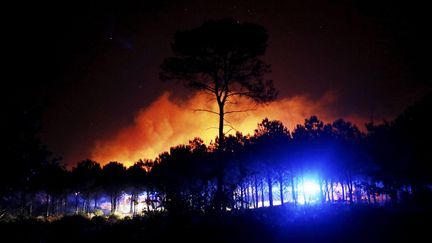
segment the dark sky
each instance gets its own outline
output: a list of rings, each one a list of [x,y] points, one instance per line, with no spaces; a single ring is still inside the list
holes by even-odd
[[[15,80],[12,85],[15,89],[7,95],[10,99],[18,99],[22,96],[48,99],[48,106],[44,117],[42,139],[54,153],[63,156],[67,162],[85,159],[96,140],[108,138],[121,128],[130,124],[138,110],[144,108],[166,91],[180,92],[184,99],[189,93],[177,84],[161,82],[158,77],[160,62],[171,53],[169,45],[175,31],[199,26],[205,20],[233,17],[241,21],[252,22],[266,27],[270,36],[268,49],[264,59],[272,65],[272,74],[268,77],[273,79],[281,97],[304,94],[319,98],[325,91],[333,91],[338,97],[338,105],[332,108],[341,116],[353,112],[361,116],[370,116],[372,109],[375,119],[391,118],[398,114],[407,106],[431,89],[431,76],[429,72],[431,46],[427,7],[413,0],[400,3],[393,1],[268,1],[175,1],[163,0],[159,1],[81,2],[77,1],[55,5],[50,4],[21,7],[10,21],[20,27],[12,28],[18,49],[12,63],[19,63]]]

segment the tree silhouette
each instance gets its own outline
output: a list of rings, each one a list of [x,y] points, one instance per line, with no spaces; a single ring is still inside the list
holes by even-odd
[[[340,169],[334,166],[333,159],[331,158],[332,150],[334,147],[330,138],[331,137],[332,129],[330,124],[326,124],[317,117],[313,116],[305,120],[304,124],[301,125],[297,125],[292,134],[293,138],[293,146],[295,147],[292,156],[296,162],[296,168],[298,171],[301,183],[304,179],[303,174],[311,170],[320,171],[321,176],[325,178],[320,181],[325,185],[326,191],[322,191],[323,185],[320,188],[322,202],[325,198],[325,193],[329,195],[329,199],[334,200],[333,193],[334,178],[332,173]],[[329,179],[330,188],[327,191],[327,180]],[[333,169],[329,169],[326,167],[333,167]],[[302,195],[305,199],[305,194]]]
[[[193,155],[190,146],[183,145],[170,148],[170,153],[164,153],[160,154],[152,170],[152,177],[156,180],[156,184],[159,190],[165,192],[165,199],[163,203],[168,210],[172,212],[179,212],[185,210],[188,206],[188,202],[187,198],[189,194],[187,189],[190,189],[191,182],[193,179],[191,174],[193,170],[192,161],[192,157]]]
[[[147,183],[147,175],[146,166],[151,162],[147,161],[144,161],[140,160],[127,169],[127,182],[129,191],[131,195],[130,206],[130,212],[133,215],[137,214],[135,206],[138,204],[138,197],[140,192],[143,191]]]
[[[223,19],[218,21],[208,21],[199,27],[191,30],[181,31],[176,33],[171,47],[175,55],[174,57],[166,58],[161,65],[162,70],[161,75],[162,80],[183,80],[187,86],[200,91],[208,93],[216,98],[219,109],[219,139],[223,138],[224,115],[235,111],[224,111],[227,101],[234,96],[241,96],[249,98],[257,102],[268,102],[275,98],[276,93],[271,80],[263,81],[263,75],[270,71],[270,66],[264,63],[259,57],[265,53],[268,36],[266,30],[259,25],[248,23],[241,23],[233,19]]]
[[[76,165],[72,170],[72,174],[74,182],[74,189],[76,196],[77,201],[79,193],[84,199],[85,204],[84,208],[84,212],[88,213],[90,208],[90,201],[93,196],[94,200],[94,208],[98,207],[97,206],[97,192],[100,180],[102,170],[100,166],[97,162],[90,160],[83,160]],[[78,203],[76,203],[76,207],[75,212],[78,213]]]
[[[334,161],[337,165],[341,184],[343,190],[342,201],[349,197],[349,202],[353,203],[353,198],[354,180],[366,162],[366,158],[362,152],[362,143],[364,136],[355,125],[342,119],[338,119],[332,123],[332,144],[334,145],[337,156]],[[345,193],[345,184],[348,190],[348,194]]]
[[[36,174],[36,177],[34,183],[38,188],[40,190],[44,192],[45,196],[45,216],[47,217],[54,213],[58,212],[60,208],[59,203],[65,200],[64,198],[67,187],[68,171],[56,161],[52,161],[43,164]]]
[[[44,164],[48,162],[52,154],[37,136],[41,129],[41,125],[42,115],[47,103],[38,100],[33,95],[23,96],[20,95],[15,98],[8,101],[5,105],[4,119],[0,122],[5,129],[2,134],[5,142],[3,157],[2,169],[0,173],[0,210],[5,210],[11,212],[18,209],[19,215],[23,216],[32,211],[32,204],[28,202],[28,194],[33,194],[36,189],[33,184],[37,173],[41,169]],[[8,200],[16,196],[19,198],[18,208],[14,208],[12,203]]]
[[[119,197],[124,187],[125,182],[126,168],[121,163],[117,162],[110,162],[103,167],[102,172],[102,182],[105,189],[109,194],[111,199],[111,213],[115,213],[117,209],[117,205]]]
[[[270,66],[260,59],[266,49],[268,36],[266,30],[261,26],[250,23],[241,23],[233,19],[224,19],[217,21],[209,20],[199,27],[191,30],[180,31],[175,34],[171,47],[175,57],[166,58],[161,65],[162,71],[160,75],[162,80],[179,80],[184,82],[186,86],[211,95],[216,99],[219,111],[205,110],[219,116],[219,147],[223,149],[224,141],[224,118],[227,113],[241,112],[237,110],[225,111],[225,106],[229,100],[235,97],[245,97],[259,103],[270,101],[275,98],[276,94],[272,81],[263,79],[263,74],[270,72]],[[221,194],[222,186],[221,175],[218,184],[218,190]]]
[[[412,194],[413,199],[417,202],[432,202],[432,191],[426,186],[432,184],[431,168],[430,164],[431,158],[430,147],[431,129],[428,129],[429,123],[428,111],[432,108],[432,94],[430,93],[410,107],[409,107],[393,121],[382,124],[376,125],[372,123],[367,124],[368,132],[368,143],[369,151],[380,167],[379,173],[375,174],[376,178],[384,182],[384,191],[389,194],[393,202],[397,201],[397,196],[396,192],[401,189],[404,194]]]
[[[189,173],[188,177],[192,180],[189,193],[192,199],[192,206],[194,210],[204,210],[208,205],[211,199],[209,191],[209,181],[212,180],[213,165],[210,164],[209,153],[209,149],[204,143],[202,139],[198,137],[189,142],[189,146],[192,152],[192,156],[189,169]]]
[[[284,173],[287,162],[284,158],[284,152],[287,148],[291,137],[287,129],[281,121],[265,119],[260,123],[259,123],[254,135],[255,142],[258,147],[257,149],[261,151],[261,159],[265,161],[266,165],[266,177],[269,193],[269,200],[270,206],[273,206],[273,192],[272,188],[273,184],[273,174],[276,174],[279,182],[280,196],[281,202],[283,205],[283,197]]]
[[[225,185],[223,196],[221,199],[222,201],[222,205],[228,207],[233,208],[236,203],[233,199],[235,200],[235,194],[234,192],[237,187],[240,187],[240,194],[237,198],[237,201],[240,201],[241,208],[244,208],[245,204],[248,205],[247,188],[247,179],[248,173],[243,156],[244,150],[244,144],[248,137],[244,137],[241,133],[237,132],[235,136],[234,135],[230,135],[225,138],[225,145],[224,150],[222,154],[224,162],[226,165],[224,176]]]

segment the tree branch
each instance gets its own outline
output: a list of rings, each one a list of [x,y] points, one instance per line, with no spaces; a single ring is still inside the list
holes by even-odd
[[[223,97],[222,101],[224,105],[228,97],[229,91],[229,82],[230,81],[226,80],[224,81],[224,85],[222,91]]]
[[[231,125],[227,124],[224,124],[224,126],[231,128],[233,130],[239,131],[236,129],[236,128]]]
[[[226,123],[231,125],[232,123],[224,118],[224,120]]]
[[[233,92],[226,95],[229,97],[236,96],[251,96],[252,94],[252,92]]]
[[[205,112],[207,112],[218,115],[219,117],[219,113],[211,110],[205,109],[195,109],[192,111],[197,112],[202,112],[200,111]]]
[[[212,94],[214,94],[215,90],[215,89],[206,84],[202,82],[196,81],[194,81],[189,83],[189,85],[192,87],[196,87],[196,88],[208,91]]]
[[[209,127],[204,130],[215,129],[220,129],[217,127]]]
[[[236,105],[240,103],[237,101],[234,102],[230,100],[228,100],[227,99],[226,104]]]
[[[242,112],[246,112],[256,110],[255,108],[250,108],[252,109],[237,110],[230,111],[226,111],[225,114],[236,113]]]
[[[228,134],[231,130],[233,130],[231,127],[229,130],[224,133],[224,135]]]

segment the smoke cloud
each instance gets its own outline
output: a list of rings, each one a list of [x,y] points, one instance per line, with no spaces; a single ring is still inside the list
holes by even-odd
[[[119,161],[128,166],[141,159],[145,158],[154,159],[160,152],[167,151],[170,147],[180,144],[184,144],[195,137],[201,137],[207,144],[214,140],[218,133],[218,115],[203,110],[218,111],[215,100],[204,94],[198,93],[186,101],[175,100],[170,93],[165,92],[149,106],[140,110],[136,115],[133,124],[120,130],[112,137],[97,141],[91,152],[91,158],[103,164],[113,161]],[[306,95],[302,95],[279,99],[267,105],[254,105],[245,100],[238,100],[227,104],[226,111],[243,111],[226,114],[227,125],[224,131],[230,133],[241,132],[245,134],[252,134],[260,122],[266,117],[272,120],[281,120],[291,132],[297,124],[302,124],[305,118],[316,115],[325,122],[331,122],[339,117],[336,110],[337,96],[332,92],[326,92],[320,97],[314,99]],[[346,115],[344,118],[360,126],[367,120],[353,115]]]

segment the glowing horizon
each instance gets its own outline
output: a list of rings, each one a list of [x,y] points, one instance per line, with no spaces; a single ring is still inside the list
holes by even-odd
[[[136,114],[134,122],[129,126],[121,129],[111,137],[97,141],[91,151],[91,158],[103,165],[111,161],[117,161],[129,166],[140,159],[155,159],[161,152],[168,151],[171,147],[181,144],[185,144],[196,137],[200,137],[207,144],[214,140],[218,133],[218,116],[212,113],[195,111],[199,109],[204,109],[217,111],[217,104],[209,100],[209,96],[202,94],[196,94],[188,100],[183,102],[173,101],[171,93],[165,92],[147,107],[142,109]],[[259,123],[265,118],[282,121],[291,132],[297,124],[303,124],[305,118],[316,115],[324,122],[331,122],[338,118],[329,107],[334,106],[338,98],[333,92],[326,92],[320,97],[314,100],[305,95],[300,95],[277,100],[267,105],[254,106],[249,102],[244,100],[236,101],[235,107],[229,103],[225,110],[249,110],[245,112],[227,114],[226,118],[234,128],[225,127],[224,131],[228,134],[233,134],[237,131],[241,131],[244,135],[253,133]],[[344,118],[356,124],[360,124],[367,120],[353,116]]]

